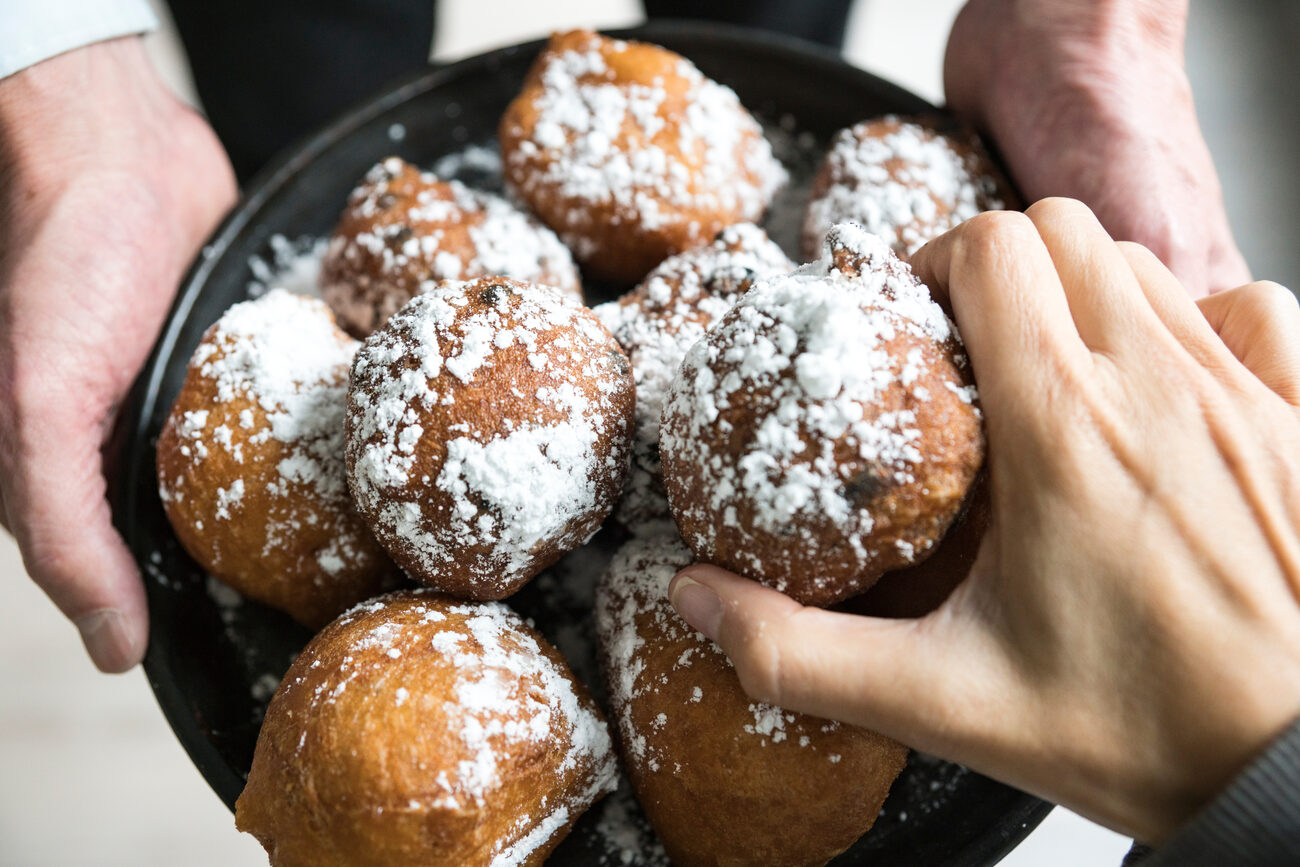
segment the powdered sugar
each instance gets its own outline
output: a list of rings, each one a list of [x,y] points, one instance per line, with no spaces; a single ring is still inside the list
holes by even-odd
[[[713,231],[698,224],[699,215],[726,215],[724,222],[759,219],[786,176],[756,122],[745,111],[733,91],[703,76],[691,62],[679,58],[670,72],[661,67],[644,80],[627,79],[632,64],[613,65],[610,59],[629,50],[629,44],[586,31],[555,37],[533,73],[541,88],[534,93],[526,92],[535,121],[506,156],[506,175],[527,199],[556,196],[572,204],[557,230],[583,260],[594,254],[589,205],[613,208],[612,225],[626,224],[652,232],[670,224],[691,231]]]
[[[972,132],[946,135],[928,121],[890,116],[845,128],[832,140],[824,168],[824,189],[809,202],[804,231],[805,251],[814,252],[832,225],[850,219],[883,238],[899,253],[908,256],[927,242],[982,211],[1006,207],[1005,197],[985,152]]]
[[[850,223],[835,227],[822,260],[788,275],[761,279],[710,333],[688,351],[665,404],[661,443],[666,473],[670,461],[681,476],[667,491],[690,547],[706,558],[717,549],[719,533],[729,533],[727,547],[745,570],[784,591],[787,573],[812,571],[824,526],[845,534],[842,550],[864,571],[875,559],[872,542],[877,517],[863,503],[845,466],[860,463],[871,468],[872,485],[911,485],[923,456],[916,446],[922,435],[912,406],[925,400],[917,391],[916,356],[897,358],[893,347],[903,338],[933,346],[956,345],[956,331],[925,289],[879,238]],[[754,537],[783,539],[774,564],[758,557]],[[882,394],[902,390],[909,398],[896,410],[882,404]],[[917,540],[914,549],[925,550],[933,540]],[[733,434],[733,423],[750,426]],[[899,546],[898,555],[916,554]],[[736,507],[746,510],[743,524]]]
[[[613,505],[610,485],[622,480],[626,463],[625,417],[618,408],[631,398],[625,361],[594,317],[551,292],[506,281],[447,283],[411,302],[367,342],[354,367],[348,448],[353,494],[407,559],[407,566],[430,582],[449,567],[462,568],[471,549],[482,581],[504,589],[528,578],[549,545],[565,551],[583,542]],[[490,388],[509,392],[507,414],[458,402],[462,390]],[[443,441],[431,446],[434,429]]]
[[[325,296],[346,326],[359,335],[368,334],[412,296],[441,280],[465,280],[487,276],[502,276],[556,287],[580,300],[579,279],[569,251],[551,231],[498,196],[417,169],[397,158],[386,159],[370,170],[354,192],[326,251],[322,275]]]
[[[454,756],[420,755],[421,769],[428,782],[410,793],[410,811],[509,809],[497,802],[509,789],[508,764],[521,755],[546,756],[556,796],[543,802],[548,810],[541,816],[516,815],[512,833],[495,843],[491,864],[502,866],[521,864],[594,801],[615,788],[616,772],[608,730],[588,699],[578,694],[570,673],[558,665],[513,611],[497,603],[460,603],[415,590],[370,601],[345,614],[332,629],[346,643],[331,645],[329,666],[306,665],[312,650],[290,671],[285,701],[292,702],[295,691],[307,690],[307,712],[293,719],[303,732],[297,740],[300,766],[311,767],[302,750],[315,748],[314,720],[333,718],[312,708],[341,700],[350,688],[390,697],[396,712],[411,714],[435,739],[446,738],[461,745]],[[327,743],[341,737],[346,749],[347,732],[332,732]],[[437,647],[439,656],[431,657],[420,648]],[[441,685],[452,680],[449,693]]]
[[[596,507],[596,487],[591,477],[597,434],[595,427],[580,418],[564,423],[523,428],[483,444],[469,437],[459,437],[447,442],[447,457],[436,484],[453,494],[470,530],[482,539],[493,539],[513,555],[509,559],[511,569],[522,568],[531,549],[542,539],[561,531],[577,507],[578,512]],[[489,510],[480,517],[479,510],[485,504]]]
[[[248,296],[252,299],[259,298],[273,287],[282,289],[293,294],[314,297],[320,297],[319,273],[327,242],[323,239],[304,237],[291,240],[280,234],[274,234],[269,238],[270,262],[260,256],[251,256],[248,263],[253,278],[248,285]]]
[[[321,497],[337,498],[345,494],[342,462],[344,397],[346,390],[346,370],[359,343],[340,336],[323,304],[275,288],[258,300],[234,305],[218,322],[193,357],[192,366],[214,383],[217,401],[227,403],[241,397],[253,401],[264,411],[269,427],[263,432],[290,447],[277,469],[286,482],[311,485]],[[196,417],[185,423],[203,428]]]
[[[725,229],[712,244],[669,257],[649,274],[641,285],[621,299],[598,306],[594,311],[629,355],[636,384],[637,403],[631,472],[614,516],[627,527],[638,533],[655,521],[671,520],[663,492],[659,456],[659,429],[665,395],[687,350],[737,301],[742,293],[758,278],[793,270],[793,264],[762,230],[752,224],[738,224]]]
[[[502,166],[498,147],[494,145],[471,144],[462,150],[445,155],[437,160],[432,167],[432,172],[435,176],[446,179],[460,179],[487,180],[487,186],[494,189],[500,187]],[[486,186],[480,183],[475,186]]]
[[[601,867],[670,867],[670,862],[662,845],[640,811],[628,784],[624,778],[615,792],[607,797],[595,808],[599,817],[595,826],[595,835],[601,847],[600,860]]]

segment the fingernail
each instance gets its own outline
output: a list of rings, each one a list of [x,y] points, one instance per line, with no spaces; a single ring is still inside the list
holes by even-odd
[[[677,613],[693,627],[711,640],[716,641],[723,612],[722,601],[713,590],[683,574],[678,574],[671,588],[670,601]]]
[[[86,615],[75,621],[84,645],[93,662],[102,672],[115,673],[126,671],[137,663],[136,651],[125,616],[117,609],[101,609]]]

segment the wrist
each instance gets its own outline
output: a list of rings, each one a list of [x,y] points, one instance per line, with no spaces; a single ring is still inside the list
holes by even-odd
[[[138,36],[99,42],[43,61],[0,81],[0,179],[0,238],[18,244],[24,231],[35,231],[64,198],[75,199],[84,213],[87,199],[111,196],[140,208],[167,215],[168,246],[182,266],[192,253],[192,247],[233,200],[236,190],[232,169],[212,130],[202,118],[173,95],[152,64]]]
[[[52,57],[0,81],[0,160],[10,169],[46,165],[63,176],[86,164],[110,164],[115,153],[129,153],[131,143],[149,130],[164,129],[189,112],[169,91],[149,60],[138,35],[95,43]]]
[[[1028,92],[1086,97],[1128,81],[1150,78],[1152,73],[1184,82],[1183,48],[1189,0],[969,0],[953,25],[945,58],[945,88],[950,106],[985,129],[998,129],[998,109],[1018,105]]]

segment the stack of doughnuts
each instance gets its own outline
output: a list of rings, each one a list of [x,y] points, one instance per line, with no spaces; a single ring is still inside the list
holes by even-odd
[[[319,301],[277,290],[232,307],[202,338],[157,443],[158,493],[182,546],[213,577],[319,631],[293,663],[269,706],[236,818],[279,866],[539,864],[619,778],[615,757],[674,864],[823,865],[869,830],[907,756],[906,746],[873,732],[750,700],[725,654],[678,618],[665,596],[672,574],[695,560],[718,564],[810,603],[903,617],[924,613],[953,587],[951,563],[967,562],[988,517],[978,481],[985,451],[978,396],[957,330],[904,260],[923,243],[980,210],[1003,206],[1014,198],[973,134],[934,118],[867,119],[835,136],[804,213],[803,254],[815,261],[799,268],[760,225],[786,173],[758,123],[734,94],[673,51],[581,30],[552,36],[498,126],[507,200],[389,156],[372,166],[349,198],[323,254]],[[622,545],[589,597],[613,731],[562,655],[510,607],[518,590],[605,528]]]

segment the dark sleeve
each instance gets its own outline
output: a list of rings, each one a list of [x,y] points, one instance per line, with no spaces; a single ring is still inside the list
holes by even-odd
[[[434,28],[434,0],[168,0],[173,17],[187,51],[196,87],[209,121],[225,147],[242,184],[281,149],[400,76],[426,67]]]
[[[1268,867],[1300,864],[1300,719],[1297,719],[1214,800],[1160,848],[1151,850],[1137,844],[1124,863],[1125,867],[1232,867],[1236,865]]]
[[[703,19],[763,29],[816,42],[836,50],[842,50],[847,21],[854,0],[711,0],[705,3],[698,0],[642,0],[648,18]]]

